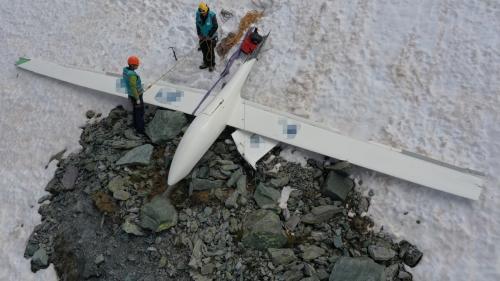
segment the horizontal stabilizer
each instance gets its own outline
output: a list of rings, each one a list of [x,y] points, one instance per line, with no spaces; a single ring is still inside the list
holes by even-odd
[[[279,142],[259,135],[240,130],[237,130],[231,134],[234,140],[238,151],[251,166],[255,169],[256,167],[256,162],[277,145]]]

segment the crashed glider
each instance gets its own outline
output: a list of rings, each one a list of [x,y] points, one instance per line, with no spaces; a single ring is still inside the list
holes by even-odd
[[[233,135],[238,150],[247,161],[255,168],[255,163],[277,144],[281,142],[341,160],[427,187],[475,200],[480,196],[483,179],[479,173],[454,166],[403,150],[371,142],[362,141],[343,135],[321,124],[245,100],[240,96],[242,88],[257,58],[260,47],[248,57],[217,95],[205,95],[206,91],[177,85],[162,81],[151,86],[143,94],[144,102],[160,107],[195,115],[196,117],[187,130],[177,148],[168,174],[168,184],[173,185],[188,175],[226,126],[237,128]],[[15,64],[20,68],[72,84],[105,93],[123,97],[127,97],[121,75],[80,70],[36,59],[22,58]]]

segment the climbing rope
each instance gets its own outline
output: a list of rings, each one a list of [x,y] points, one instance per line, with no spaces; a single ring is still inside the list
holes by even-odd
[[[215,56],[215,52],[214,49],[216,44],[217,44],[215,39],[214,39],[206,38],[208,39],[204,39],[200,40],[200,47],[201,49],[201,44],[206,43],[208,53],[207,56],[207,60],[209,61],[213,61],[215,64],[215,57],[211,57],[213,52],[214,56]],[[212,42],[210,42],[211,40]],[[213,44],[211,43],[213,42]]]
[[[183,61],[189,56],[196,50],[198,49],[198,47],[194,47],[187,53],[179,58],[178,59],[174,65],[170,68],[163,74],[157,79],[153,82],[147,87],[146,87],[145,91],[149,90],[153,85],[157,83],[161,80],[165,78],[169,73],[173,71],[176,66],[181,62]]]
[[[193,109],[192,115],[196,115],[195,114],[200,107],[208,96],[209,96],[218,83],[228,74],[231,67],[235,60],[240,56],[241,52],[240,48],[238,48],[233,54],[226,64],[225,68],[220,75],[218,79],[212,86],[205,94],[194,110]]]
[[[246,13],[240,20],[238,28],[236,32],[230,32],[226,37],[221,40],[216,49],[217,53],[218,53],[219,57],[224,57],[230,50],[234,46],[238,44],[243,36],[247,31],[251,25],[259,21],[264,15],[264,11],[258,12],[260,11],[253,10]]]

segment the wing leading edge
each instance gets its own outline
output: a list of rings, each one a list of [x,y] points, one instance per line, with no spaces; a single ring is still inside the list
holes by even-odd
[[[375,143],[362,141],[342,135],[317,123],[290,114],[277,112],[271,108],[242,99],[240,103],[229,120],[228,125],[278,141],[341,160],[347,161],[356,165],[411,182],[463,197],[475,200],[479,198],[483,181],[482,177],[469,171],[416,154]]]
[[[68,83],[104,93],[127,98],[125,86],[121,74],[95,72],[68,67],[38,59],[32,59],[20,58],[16,65],[20,68],[45,76]],[[202,100],[206,91],[198,89],[177,85],[163,81],[160,81],[145,91],[143,98],[145,103],[154,105],[160,107],[185,112],[183,113],[192,114],[194,110]],[[204,105],[209,104],[213,97],[209,96],[203,103]],[[145,85],[149,85],[146,81]]]

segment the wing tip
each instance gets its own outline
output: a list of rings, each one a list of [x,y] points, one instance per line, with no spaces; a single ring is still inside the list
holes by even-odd
[[[30,61],[31,59],[23,57],[18,57],[20,58],[16,61],[15,65],[18,66],[25,63]]]

